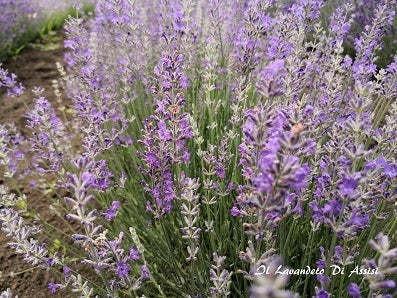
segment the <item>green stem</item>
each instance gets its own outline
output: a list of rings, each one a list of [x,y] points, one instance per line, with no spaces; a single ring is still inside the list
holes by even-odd
[[[287,257],[287,253],[290,241],[292,237],[293,231],[295,230],[295,226],[296,224],[295,220],[293,220],[292,224],[289,230],[286,241],[285,240],[284,248],[282,252],[282,256],[285,260]]]
[[[308,260],[309,261],[305,262],[307,266],[310,266],[312,254],[313,240],[313,236],[314,232],[313,231],[310,233],[309,244],[309,254],[306,254],[306,248],[305,251],[305,255],[308,255]],[[309,279],[309,275],[306,275],[305,279],[303,295],[302,297],[307,297],[307,290]]]

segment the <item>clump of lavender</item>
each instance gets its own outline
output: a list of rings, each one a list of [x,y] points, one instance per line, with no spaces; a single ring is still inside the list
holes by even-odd
[[[0,34],[0,60],[4,59],[18,51],[19,48],[24,46],[36,38],[39,32],[45,28],[46,26],[51,27],[54,19],[61,18],[61,16],[66,17],[66,13],[72,9],[76,2],[83,2],[81,1],[72,0],[64,1],[42,1],[36,0],[32,1],[22,0],[0,0],[0,7],[2,7],[2,13],[0,17],[0,24],[2,31]],[[89,0],[87,1],[83,1],[85,5],[94,2]]]
[[[140,288],[143,281],[150,278],[150,274],[145,263],[140,268],[141,276],[134,280],[131,277],[133,266],[140,267],[136,263],[143,252],[131,246],[128,252],[124,249],[122,244],[124,233],[120,232],[118,236],[112,239],[107,235],[108,231],[103,229],[102,225],[97,225],[97,209],[89,210],[93,197],[89,192],[96,188],[101,190],[101,184],[98,184],[98,177],[89,171],[94,167],[92,160],[86,157],[80,157],[78,160],[73,162],[74,167],[79,170],[78,174],[67,173],[67,179],[64,184],[71,192],[75,198],[65,197],[65,200],[70,207],[71,213],[66,215],[69,220],[76,221],[83,227],[85,233],[72,235],[75,243],[80,245],[87,253],[87,257],[81,263],[94,267],[96,273],[104,279],[106,290],[109,295],[117,295],[120,289],[124,289],[128,291],[135,291]],[[107,211],[104,216],[107,220],[114,219],[120,206],[119,202],[115,201]],[[134,244],[142,248],[137,238],[135,236]]]
[[[2,8],[2,13],[0,19],[0,25],[2,29],[0,36],[0,50],[2,54],[0,56],[2,58],[10,52],[18,45],[14,42],[22,37],[29,29],[29,25],[34,27],[37,22],[34,15],[35,11],[34,7],[31,2],[32,1],[20,0],[15,1],[9,0],[1,0],[0,5]]]

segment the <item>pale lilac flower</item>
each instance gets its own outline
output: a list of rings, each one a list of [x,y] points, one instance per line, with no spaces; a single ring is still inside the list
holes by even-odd
[[[140,259],[139,255],[139,251],[135,249],[132,247],[130,248],[129,259],[135,261],[136,261]]]
[[[51,292],[53,294],[55,294],[58,290],[59,289],[59,285],[58,285],[51,281],[50,283],[49,281],[48,288]]]

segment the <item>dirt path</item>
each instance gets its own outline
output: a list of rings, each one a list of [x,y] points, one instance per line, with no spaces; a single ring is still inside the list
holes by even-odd
[[[17,75],[19,79],[27,89],[21,98],[11,98],[6,95],[4,91],[0,91],[0,123],[3,124],[13,122],[23,135],[27,135],[28,131],[25,126],[27,120],[23,117],[27,111],[23,101],[31,108],[33,105],[33,97],[30,90],[35,86],[39,86],[45,89],[44,96],[52,103],[56,106],[54,93],[51,81],[59,77],[56,67],[56,61],[64,65],[63,59],[65,51],[63,48],[62,37],[62,31],[58,35],[58,45],[52,41],[42,44],[48,49],[28,47],[19,56],[8,61],[4,66]],[[17,295],[21,298],[30,297],[34,298],[49,297],[65,297],[64,294],[56,295],[52,295],[48,289],[48,282],[52,280],[51,274],[40,269],[29,270],[32,268],[23,261],[22,257],[16,255],[7,246],[7,240],[0,230],[0,292],[8,288],[12,290],[13,294]],[[43,196],[39,190],[31,189],[29,186],[30,181],[26,180],[21,180],[18,184],[20,188],[27,196],[29,202],[42,217],[51,222],[56,221],[55,216],[49,212],[49,200]],[[66,105],[70,103],[65,97],[63,100]],[[1,179],[2,175],[0,175],[0,183],[7,183]]]

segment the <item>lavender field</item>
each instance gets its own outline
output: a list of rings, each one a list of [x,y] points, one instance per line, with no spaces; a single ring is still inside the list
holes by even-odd
[[[397,298],[397,31],[397,0],[232,0],[108,0],[76,1],[0,0],[0,225],[0,297],[241,297],[264,298],[316,297]]]

